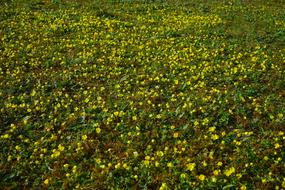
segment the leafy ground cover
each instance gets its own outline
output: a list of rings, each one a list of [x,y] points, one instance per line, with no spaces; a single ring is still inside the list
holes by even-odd
[[[285,4],[281,1],[248,1],[244,0],[218,1],[160,1],[156,2],[136,1],[62,1],[58,0],[16,1],[4,0],[0,9],[0,145],[0,187],[6,189],[28,189],[32,188],[49,189],[208,189],[285,189],[285,109]]]

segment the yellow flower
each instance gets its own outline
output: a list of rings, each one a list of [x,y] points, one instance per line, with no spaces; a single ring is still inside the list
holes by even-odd
[[[185,177],[186,179],[186,174],[184,173],[183,173],[179,176],[184,179]]]
[[[159,190],[166,190],[168,188],[166,183],[162,183],[161,188],[160,186]]]
[[[219,137],[217,134],[213,134],[211,137],[212,140],[216,140],[220,138]]]
[[[45,185],[48,185],[49,183],[49,179],[46,179],[44,182]]]
[[[279,131],[278,134],[278,135],[283,136],[284,134],[284,132],[283,131]]]
[[[132,116],[132,120],[136,121],[137,120],[137,116]]]
[[[98,135],[101,131],[101,130],[98,126],[96,129],[96,133],[98,133]]]
[[[240,190],[246,190],[248,188],[244,185],[243,184],[240,188]]]
[[[137,151],[133,152],[134,157],[138,157],[139,155]]]
[[[160,157],[162,157],[164,155],[163,151],[157,151],[157,155]]]
[[[219,175],[220,171],[221,170],[214,170],[213,173],[215,176]]]
[[[74,173],[76,173],[77,170],[77,166],[73,166],[72,171]]]
[[[69,166],[69,164],[64,164],[64,168],[68,168]]]
[[[285,188],[285,177],[283,178],[282,187]]]
[[[187,165],[187,169],[191,171],[193,171],[196,165],[195,163],[190,163],[188,164]]]
[[[173,134],[174,139],[175,138],[178,138],[179,134],[179,132],[178,134],[177,132]]]
[[[2,136],[2,138],[7,139],[10,137],[9,134],[6,134]]]
[[[218,166],[222,166],[224,164],[222,162],[218,162],[217,164]]]
[[[209,132],[214,132],[216,128],[217,127],[210,127],[209,130]]]
[[[230,168],[224,171],[224,173],[226,176],[230,176],[231,175],[235,172],[235,168],[233,167]]]
[[[123,168],[128,169],[129,168],[127,164],[125,162],[123,165]]]
[[[274,145],[275,149],[277,149],[281,147],[279,144],[280,143],[275,143]]]
[[[147,160],[145,160],[143,161],[146,166],[147,166],[151,163]]]
[[[51,158],[56,158],[60,156],[60,151],[54,149],[53,151],[53,155],[52,153]]]
[[[156,161],[155,164],[156,167],[160,167],[158,166],[160,165],[158,161]]]
[[[60,144],[58,147],[59,150],[62,151],[66,148]]]
[[[167,167],[172,168],[173,166],[173,165],[170,161],[168,164],[167,162]]]
[[[87,140],[87,135],[84,135],[81,137],[83,141]]]
[[[204,176],[206,175],[200,174],[198,177],[198,178],[200,181],[204,181],[206,177]]]
[[[115,166],[116,170],[117,169],[121,167],[121,163],[117,163]]]
[[[23,125],[27,125],[28,121],[28,119],[24,119],[23,123],[25,124]]]

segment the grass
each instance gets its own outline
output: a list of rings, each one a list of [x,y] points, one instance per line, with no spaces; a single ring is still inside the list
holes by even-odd
[[[0,10],[0,145],[0,186],[4,189],[190,189],[285,189],[285,155],[284,151],[285,101],[284,71],[285,55],[285,25],[284,0],[268,1],[259,0],[203,1],[111,1],[17,0],[4,0]]]

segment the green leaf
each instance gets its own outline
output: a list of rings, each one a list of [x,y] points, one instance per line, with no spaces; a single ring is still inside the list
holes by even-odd
[[[236,186],[237,185],[231,184],[225,186],[224,185],[223,190],[225,189],[229,189]]]

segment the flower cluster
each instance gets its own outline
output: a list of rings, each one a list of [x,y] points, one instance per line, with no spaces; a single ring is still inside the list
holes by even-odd
[[[104,2],[99,5],[87,1],[80,3],[47,1],[40,3],[23,2],[2,7],[0,12],[0,145],[0,186],[10,188],[61,188],[65,189],[80,188],[106,189],[106,187],[117,189],[141,188],[156,189],[248,189],[276,189],[285,188],[284,170],[285,123],[284,78],[285,49],[269,40],[281,39],[284,32],[284,15],[281,10],[285,5],[275,6],[273,17],[269,16],[272,10],[271,5],[256,6],[238,3],[233,0],[231,5],[204,3],[200,5],[194,3],[174,4],[170,2],[160,3],[125,2],[117,3]],[[256,31],[246,34],[239,32],[250,30],[246,23],[257,18],[270,25],[273,39],[259,38]],[[235,22],[242,25],[235,29]]]

